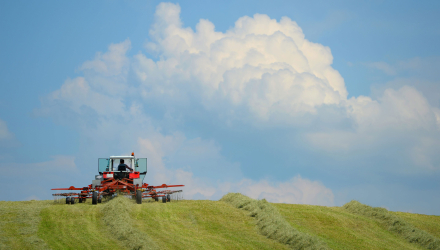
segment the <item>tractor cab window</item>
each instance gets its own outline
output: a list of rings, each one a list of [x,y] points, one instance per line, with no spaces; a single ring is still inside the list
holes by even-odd
[[[98,161],[98,172],[101,174],[106,171],[109,171],[109,159],[103,158],[99,158]]]
[[[140,173],[140,178],[143,180],[147,172],[147,158],[139,158],[137,159],[136,160],[136,171],[139,171]]]
[[[114,171],[118,171],[118,167],[120,163],[120,159],[112,159],[113,172]],[[126,159],[124,159],[124,164],[125,164],[129,167],[131,168],[132,167],[131,165],[132,163],[130,158]],[[126,169],[126,171],[129,171],[129,169]]]

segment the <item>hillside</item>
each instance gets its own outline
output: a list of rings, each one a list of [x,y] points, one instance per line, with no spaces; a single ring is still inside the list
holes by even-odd
[[[145,202],[141,205],[137,205],[131,200],[121,197],[93,207],[90,202],[68,205],[45,201],[0,202],[0,249],[137,249],[141,247],[147,249],[289,249],[289,245],[278,240],[271,235],[263,235],[260,223],[263,218],[258,213],[243,209],[224,201],[200,201],[186,200],[168,203],[154,202]],[[283,225],[311,237],[330,249],[426,249],[416,243],[411,243],[376,219],[352,213],[343,207],[332,207],[286,204],[272,204],[262,202],[257,209],[265,207],[272,209],[266,220],[275,214],[281,215],[276,219],[282,221]],[[388,212],[435,237],[440,238],[440,216],[433,216],[405,213]]]

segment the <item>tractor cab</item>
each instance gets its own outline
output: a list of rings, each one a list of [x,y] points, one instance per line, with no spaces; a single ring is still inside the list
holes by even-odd
[[[133,180],[133,184],[141,186],[147,172],[147,158],[135,158],[134,153],[130,156],[111,156],[108,158],[98,158],[98,171],[99,175],[95,175],[96,185],[100,185],[100,181],[111,178],[117,178],[121,176],[128,178]],[[121,159],[123,159],[125,164],[129,167],[133,169],[133,171],[128,170],[122,171],[118,171],[118,166],[120,163]]]

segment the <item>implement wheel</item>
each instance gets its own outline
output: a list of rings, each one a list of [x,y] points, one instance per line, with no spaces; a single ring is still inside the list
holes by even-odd
[[[171,201],[171,197],[169,193],[167,196],[167,201],[170,202]]]
[[[157,203],[159,199],[158,197],[154,197],[154,199]]]
[[[98,193],[97,192],[93,192],[92,197],[92,204],[95,205],[97,204],[98,197]]]
[[[66,197],[66,204],[70,204],[70,197]]]
[[[142,204],[142,191],[140,190],[136,190],[136,203],[138,204]]]
[[[167,202],[166,196],[162,196],[162,202],[165,203]]]
[[[75,204],[75,198],[73,197],[71,197],[70,202],[71,205]]]
[[[98,203],[101,203],[102,201],[102,197],[99,197],[98,199]]]
[[[83,198],[79,198],[78,201],[80,203],[82,203],[83,202]]]

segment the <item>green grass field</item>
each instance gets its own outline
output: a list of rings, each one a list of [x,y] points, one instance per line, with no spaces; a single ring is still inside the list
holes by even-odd
[[[354,215],[346,211],[340,207],[329,207],[305,205],[281,204],[274,204],[289,223],[301,231],[316,235],[322,238],[328,245],[331,249],[425,249],[413,244],[409,243],[402,239],[396,234],[389,231],[374,220],[361,216]],[[440,223],[436,226],[440,230]]]
[[[141,205],[137,205],[131,200],[122,197],[94,206],[89,202],[72,205],[60,204],[49,201],[0,202],[0,249],[288,249],[288,245],[283,244],[262,235],[257,226],[255,217],[250,216],[249,212],[222,201],[200,201],[186,200],[168,203],[154,202],[145,202]],[[364,216],[351,213],[342,207],[332,207],[286,204],[270,204],[278,211],[282,218],[296,230],[314,237],[324,242],[330,249],[425,249],[418,245],[407,241],[374,219]],[[433,216],[396,212],[390,212],[418,228],[427,232],[436,237],[440,237],[440,216]]]

